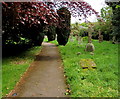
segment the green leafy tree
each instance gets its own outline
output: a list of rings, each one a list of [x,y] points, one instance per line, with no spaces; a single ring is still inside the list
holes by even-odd
[[[115,36],[117,42],[120,42],[120,18],[119,20],[120,16],[120,7],[118,6],[113,6],[113,18],[112,22],[113,26],[113,34],[111,35]],[[119,4],[120,4],[120,2],[116,3]]]
[[[108,4],[111,8],[112,6],[113,14],[112,18],[113,30],[112,34],[113,38],[113,44],[115,41],[120,42],[120,19],[119,21],[120,15],[120,1],[118,2],[107,2],[106,0],[106,4]]]
[[[112,35],[112,26],[113,28],[112,23],[112,15],[113,17],[112,8],[110,7],[103,7],[101,10],[101,16],[100,14],[101,19],[94,23],[94,25],[93,29],[94,27],[93,38],[98,39],[98,34],[100,29],[101,34],[103,35],[103,39],[106,40],[111,40],[113,36]]]
[[[71,28],[72,28],[71,32],[72,32],[74,36],[77,35],[79,35],[80,31],[80,26],[78,22],[74,23],[76,24],[72,24]]]
[[[88,25],[87,23],[82,23],[80,24],[76,22],[75,24],[72,24],[72,26],[71,30],[73,34],[73,35],[80,36],[87,36],[86,33],[87,33]]]
[[[101,15],[102,19],[106,22],[111,22],[113,14],[112,11],[112,7],[103,7],[101,10]]]
[[[24,41],[20,39],[21,37],[24,38],[28,39],[35,45],[41,45],[44,35],[43,30],[44,32],[44,27],[54,26],[58,28],[62,27],[60,30],[63,31],[57,33],[58,37],[58,41],[59,43],[63,41],[60,40],[60,38],[63,39],[64,43],[63,45],[65,45],[67,43],[69,35],[70,29],[70,21],[69,19],[63,19],[61,18],[65,16],[63,15],[58,15],[56,11],[61,8],[66,7],[69,11],[72,16],[77,17],[77,16],[79,17],[84,16],[85,18],[89,15],[90,15],[94,14],[98,16],[98,13],[87,3],[82,0],[79,2],[72,2],[68,1],[66,2],[63,0],[55,0],[55,2],[51,2],[54,0],[50,0],[50,2],[39,2],[41,1],[35,2],[2,2],[2,15],[3,21],[2,25],[3,33],[2,35],[3,39],[3,45],[6,45],[6,43],[9,39],[9,41],[18,42],[16,43],[19,44],[18,41]],[[64,22],[67,22],[69,25],[68,25],[65,27],[63,27],[63,26]],[[52,32],[48,32],[51,34],[48,35],[52,35]],[[65,31],[67,32],[63,33]],[[32,44],[30,43],[29,43],[30,45]]]

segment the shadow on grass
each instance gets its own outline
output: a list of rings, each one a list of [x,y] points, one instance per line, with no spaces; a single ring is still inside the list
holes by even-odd
[[[3,44],[2,49],[2,56],[3,58],[12,56],[16,56],[20,55],[25,51],[34,46],[26,45],[6,45],[4,46]]]

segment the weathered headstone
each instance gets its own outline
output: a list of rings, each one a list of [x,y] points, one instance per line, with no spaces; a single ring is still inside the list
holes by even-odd
[[[112,41],[113,44],[115,44],[116,38],[116,36],[113,36]]]
[[[99,43],[103,42],[103,35],[101,35],[101,33],[100,28],[98,33],[99,35],[98,39],[99,37]]]
[[[72,36],[70,36],[70,41],[73,42],[74,40]]]
[[[92,36],[93,28],[92,30],[93,24],[91,24],[88,29],[88,43],[87,43],[85,51],[92,52],[96,49],[95,48],[93,44],[92,43]]]
[[[79,37],[80,36],[76,35],[76,39],[78,42]]]
[[[92,52],[96,49],[95,48],[93,44],[91,43],[87,43],[86,48],[86,50],[84,51]]]
[[[103,35],[100,35],[99,38],[99,43],[103,42]]]
[[[81,36],[79,36],[78,40],[78,44],[82,44],[83,40]]]
[[[80,65],[82,68],[83,69],[96,69],[97,68],[95,63],[94,60],[90,59],[81,59],[80,61]]]
[[[93,32],[92,26],[89,26],[88,31],[88,43],[91,43],[92,41],[92,30]]]
[[[73,33],[71,33],[69,39],[70,37],[70,41],[73,42],[74,41],[73,37]]]

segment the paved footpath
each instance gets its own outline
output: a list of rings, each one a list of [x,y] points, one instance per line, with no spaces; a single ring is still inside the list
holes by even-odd
[[[36,59],[35,60],[28,69],[25,73],[21,79],[17,84],[13,91],[12,90],[8,96],[9,97],[65,97],[66,87],[65,80],[64,76],[62,63],[58,48],[53,44],[44,42],[42,45],[42,49],[40,53],[41,54],[36,55]]]

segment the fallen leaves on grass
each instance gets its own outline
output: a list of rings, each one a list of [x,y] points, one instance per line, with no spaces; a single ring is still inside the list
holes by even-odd
[[[10,62],[13,64],[24,64],[28,62],[24,60],[20,60],[22,61],[16,61]]]

